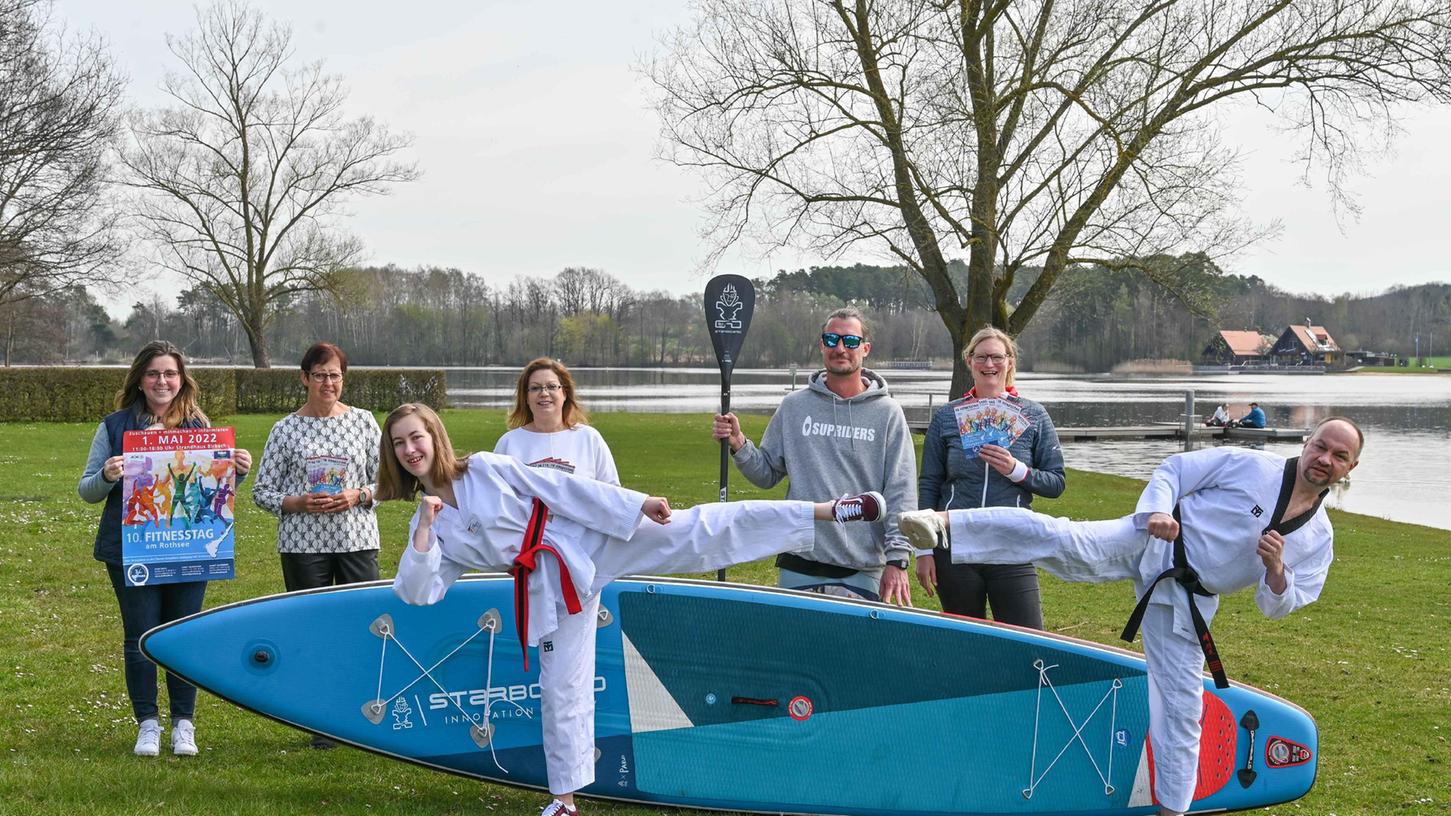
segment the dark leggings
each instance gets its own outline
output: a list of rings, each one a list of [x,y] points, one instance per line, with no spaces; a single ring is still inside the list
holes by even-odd
[[[123,650],[126,686],[136,720],[159,719],[157,667],[140,652],[138,644],[141,635],[159,625],[200,611],[207,585],[205,581],[174,583],[135,587],[126,586],[121,565],[107,563],[107,570],[120,607],[124,633]],[[193,719],[197,688],[168,672],[166,678],[171,721]]]
[[[1043,625],[1040,593],[1037,572],[1032,564],[1002,565],[955,564],[950,561],[950,551],[939,549],[934,552],[939,592],[944,612],[986,619],[989,602],[995,621],[1041,630]]]
[[[378,550],[365,550],[356,552],[334,553],[281,553],[280,558],[285,587],[287,591],[325,587],[375,580],[379,579]]]

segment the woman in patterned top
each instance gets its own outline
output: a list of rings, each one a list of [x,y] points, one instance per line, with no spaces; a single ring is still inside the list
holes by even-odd
[[[379,531],[374,506],[381,432],[370,411],[345,405],[340,400],[348,364],[346,354],[334,344],[319,341],[303,354],[301,380],[307,391],[306,404],[274,424],[260,461],[252,496],[257,506],[279,517],[278,545],[285,587],[290,591],[379,579]],[[316,736],[313,747],[333,747],[331,742]]]

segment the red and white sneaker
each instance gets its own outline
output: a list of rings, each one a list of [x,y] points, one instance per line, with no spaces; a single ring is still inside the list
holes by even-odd
[[[885,502],[882,494],[874,491],[851,496],[846,496],[833,501],[833,513],[835,520],[839,523],[854,521],[876,522],[882,518],[885,508]]]
[[[557,799],[553,799],[541,812],[540,816],[578,816],[578,808],[572,807]]]

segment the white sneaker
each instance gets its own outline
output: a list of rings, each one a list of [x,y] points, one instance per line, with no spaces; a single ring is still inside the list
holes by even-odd
[[[140,756],[158,756],[160,748],[161,727],[157,719],[152,718],[142,721],[139,726],[138,734],[134,749],[134,754]]]
[[[175,756],[194,756],[198,754],[198,748],[195,741],[195,731],[193,721],[186,719],[180,719],[173,725],[172,740],[172,751]]]
[[[928,509],[903,512],[898,517],[899,528],[913,546],[919,549],[948,548],[948,533],[947,526],[938,511]]]
[[[540,816],[578,816],[578,812],[577,808],[571,807],[557,799],[553,799],[542,811]]]

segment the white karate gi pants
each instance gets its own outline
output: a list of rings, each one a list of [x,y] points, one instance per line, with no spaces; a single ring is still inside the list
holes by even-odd
[[[1134,581],[1137,598],[1145,587],[1139,566],[1148,544],[1148,533],[1135,527],[1132,516],[1102,521],[1072,521],[1016,507],[948,510],[953,563],[1015,564],[1030,561],[1062,580],[1078,582]],[[1202,703],[1204,656],[1193,632],[1175,631],[1174,605],[1185,606],[1184,590],[1172,581],[1163,581],[1155,589],[1156,602],[1150,603],[1141,626],[1148,672],[1150,735],[1155,761],[1155,794],[1161,806],[1178,811],[1188,811],[1197,782]]]
[[[609,539],[590,556],[597,569],[595,586],[602,588],[610,580],[628,574],[666,574],[708,571],[781,553],[809,550],[814,542],[813,503],[796,501],[745,501],[702,505],[674,512],[670,523],[662,526],[644,519],[629,540]],[[558,627],[540,638],[539,654],[543,739],[549,788],[554,795],[574,792],[592,783],[595,777],[594,686],[597,621],[600,594],[581,600],[581,613],[560,616]]]

